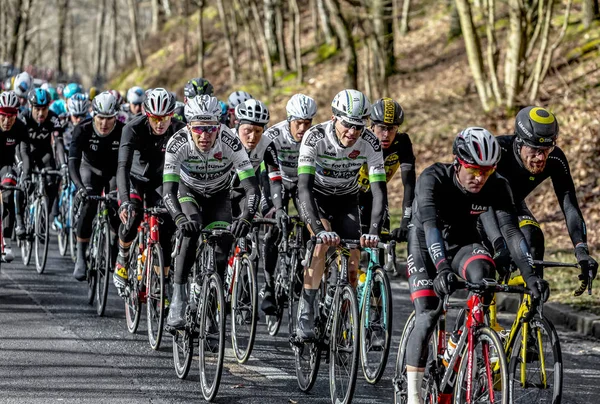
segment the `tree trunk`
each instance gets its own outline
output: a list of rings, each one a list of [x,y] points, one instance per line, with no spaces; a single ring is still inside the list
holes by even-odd
[[[599,7],[598,0],[583,0],[583,4],[582,6],[583,10],[582,21],[585,29],[589,29],[592,23],[592,21],[598,18],[599,11]]]
[[[525,30],[524,29],[524,10],[522,9],[520,0],[508,0],[509,12],[509,27],[505,66],[505,72],[504,77],[506,90],[506,107],[510,109],[514,107],[516,97],[520,89],[521,75],[521,62],[524,55]]]
[[[503,99],[498,79],[497,70],[497,66],[499,54],[495,33],[495,0],[487,0],[487,22],[486,26],[487,46],[487,52],[486,56],[489,74],[492,86],[492,90],[497,104],[503,104]]]
[[[103,32],[105,23],[106,0],[101,0],[100,5],[100,10],[98,16],[96,40],[95,53],[96,51],[95,72],[95,76],[97,80],[101,77],[102,69],[103,40],[104,36]]]
[[[302,62],[301,39],[301,34],[300,30],[301,18],[300,10],[298,5],[297,0],[290,0],[290,4],[292,11],[294,22],[294,50],[296,63],[297,77],[298,82],[300,85],[303,81],[303,67]]]
[[[187,18],[189,14],[189,0],[183,0],[182,16],[183,18],[183,54],[184,58],[183,62],[185,67],[189,66],[189,37],[188,33],[189,29],[189,19]]]
[[[198,71],[198,77],[204,77],[204,52],[205,46],[204,46],[203,23],[203,12],[205,4],[204,5],[204,0],[198,0],[198,12],[199,14],[197,31],[198,39],[197,63]]]
[[[23,69],[25,66],[25,59],[26,55],[30,42],[29,26],[30,20],[33,0],[23,0],[23,17],[22,36],[23,38],[21,47],[21,51],[18,65]]]
[[[384,62],[384,79],[388,77],[393,73],[395,66],[393,28],[393,23],[389,16],[393,9],[392,0],[371,0],[374,28],[376,36],[375,39],[380,47],[380,54],[384,59],[379,62]]]
[[[346,84],[347,88],[355,89],[358,87],[357,66],[357,60],[356,51],[350,29],[341,12],[340,5],[338,0],[325,0],[330,16],[344,56],[346,64]]]
[[[317,1],[315,0],[310,0],[311,22],[311,28],[314,34],[315,42],[315,46],[319,46],[319,19]]]
[[[59,0],[58,5],[58,30],[57,57],[57,68],[58,72],[63,72],[64,68],[63,61],[65,50],[65,38],[66,24],[68,16],[69,6],[69,0]]]
[[[19,34],[23,20],[23,10],[22,10],[25,6],[25,0],[21,3],[17,3],[15,9],[14,17],[14,21],[12,27],[13,29],[11,35],[9,36],[8,55],[9,59],[12,64],[17,65],[18,63],[18,56]]]
[[[171,18],[172,17],[172,13],[170,5],[170,0],[162,0],[163,10],[164,8],[165,15],[167,18]]]
[[[111,8],[112,22],[113,20],[111,39],[109,50],[109,56],[111,65],[113,70],[117,70],[116,69],[118,65],[117,57],[118,35],[118,25],[119,27],[118,18],[118,7],[117,0],[111,0]]]
[[[75,30],[74,13],[69,13],[68,18],[68,23],[69,21],[68,28],[69,26],[68,33],[68,44],[69,52],[68,50],[69,60],[69,75],[73,75],[77,71],[77,67],[75,64],[75,36],[74,32]]]
[[[144,64],[140,45],[138,36],[136,3],[135,0],[127,0],[129,12],[129,17],[131,28],[131,39],[137,67],[139,68],[143,68]]]
[[[267,41],[270,57],[272,61],[276,61],[278,58],[280,50],[281,51],[278,47],[278,43],[276,35],[276,9],[281,7],[278,0],[263,0],[263,8],[264,16],[263,20],[264,28],[264,34]]]
[[[283,5],[276,8],[276,33],[279,52],[279,59],[280,67],[285,71],[289,70],[289,65],[286,51],[285,40],[284,26],[283,11]]]
[[[472,18],[471,8],[468,0],[456,0],[456,4],[465,43],[469,64],[475,83],[482,107],[486,112],[490,110],[486,86],[481,49],[479,40]]]
[[[161,29],[164,24],[165,20],[165,9],[161,5],[159,0],[151,0],[152,17],[151,34],[157,34]]]
[[[234,48],[233,43],[227,23],[227,19],[223,2],[225,0],[217,0],[217,7],[221,24],[225,38],[226,50],[227,57],[230,70],[230,84],[233,85],[237,82],[238,75],[236,62],[237,56],[236,54],[234,58]]]
[[[330,13],[326,4],[326,0],[317,0],[317,7],[320,19],[321,25],[322,30],[327,44],[332,44],[334,40],[334,37],[331,24],[330,17]]]
[[[264,31],[262,28],[261,16],[260,16],[257,5],[255,0],[247,0],[250,4],[255,25],[254,30],[257,34],[260,45],[263,53],[267,77],[267,84],[269,89],[273,86],[274,82],[274,78],[272,62],[269,51],[269,46],[266,39]]]
[[[409,25],[409,16],[410,12],[411,0],[404,0],[403,3],[402,12],[402,16],[400,26],[400,32],[403,36],[404,35],[410,30]]]
[[[450,26],[448,38],[450,40],[458,38],[462,35],[461,27],[460,18],[456,4],[453,0],[450,5]],[[489,1],[495,1],[491,0]]]
[[[0,11],[0,38],[8,38],[8,12],[7,8],[9,7],[8,1],[5,7]],[[4,40],[0,42],[0,60],[6,60],[7,50],[7,44]]]

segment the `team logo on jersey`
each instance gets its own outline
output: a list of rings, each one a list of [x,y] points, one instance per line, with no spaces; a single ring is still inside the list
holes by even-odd
[[[183,145],[187,143],[187,139],[186,139],[182,136],[177,136],[179,137],[174,137],[170,142],[170,143],[167,148],[167,152],[172,153],[176,153]]]
[[[241,150],[242,145],[239,139],[233,137],[228,134],[224,131],[221,136],[221,141],[228,146],[235,152]]]
[[[474,204],[472,204],[471,211],[470,213],[476,215],[481,214],[487,211],[488,209],[488,207],[486,206]]]
[[[381,150],[381,146],[379,141],[375,135],[371,132],[369,130],[365,130],[363,134],[362,133],[362,138],[370,144],[371,144],[373,148],[376,152]]]
[[[223,156],[222,152],[218,152],[214,154],[214,158],[220,161],[222,160]]]
[[[317,143],[317,142],[325,137],[325,133],[322,127],[316,127],[308,133],[308,136],[305,143],[307,146],[314,147]]]
[[[355,159],[360,155],[360,151],[358,150],[354,150],[347,156],[351,159]]]

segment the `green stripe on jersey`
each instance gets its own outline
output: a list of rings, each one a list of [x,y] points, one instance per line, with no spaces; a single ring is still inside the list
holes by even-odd
[[[177,174],[164,174],[163,177],[163,182],[179,182],[180,176]]]
[[[370,183],[377,182],[385,182],[386,180],[386,174],[384,173],[380,174],[370,174],[369,177],[369,181]]]
[[[310,174],[314,175],[316,171],[316,167],[310,166],[299,166],[298,169],[298,174]]]
[[[238,173],[238,176],[240,180],[241,181],[247,178],[251,177],[255,175],[254,169],[247,169],[249,170],[245,170]]]

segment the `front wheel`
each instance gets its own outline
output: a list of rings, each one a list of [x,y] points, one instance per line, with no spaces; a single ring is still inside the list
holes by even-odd
[[[150,256],[150,260],[147,264],[147,284],[146,288],[147,294],[146,304],[147,312],[147,325],[149,342],[152,349],[157,350],[160,345],[164,323],[165,287],[164,264],[163,253],[160,243],[153,244]]]
[[[139,296],[140,283],[137,278],[137,256],[134,248],[131,249],[127,270],[129,290],[125,299],[125,307],[127,327],[130,333],[135,333],[139,325],[140,318],[141,304]],[[132,246],[138,246],[138,239],[136,238]]]
[[[353,395],[355,389],[358,365],[359,349],[359,322],[358,305],[354,289],[349,285],[345,285],[338,298],[337,303],[333,308],[334,314],[331,339],[330,340],[330,354],[329,373],[331,401],[335,404],[346,404],[352,402]]]
[[[249,358],[251,354],[256,334],[258,289],[256,281],[256,276],[253,265],[246,254],[238,258],[239,262],[237,270],[234,275],[235,276],[232,293],[231,316],[232,327],[231,328],[233,350],[237,361],[241,364],[246,362]]]
[[[392,316],[391,289],[388,277],[382,268],[376,268],[373,272],[372,282],[370,288],[370,296],[364,296],[362,302],[360,343],[361,341],[361,359],[364,376],[368,383],[375,384],[380,380],[385,370],[389,353],[392,329]]]
[[[25,239],[20,242],[21,253],[23,265],[27,266],[30,262],[32,253],[32,244],[34,228],[33,223],[33,215],[31,214],[35,212],[35,205],[27,205],[23,214],[23,222],[26,230]]]
[[[222,285],[219,277],[216,273],[212,273],[205,282],[201,304],[201,310],[198,311],[200,328],[199,343],[199,361],[200,383],[203,396],[206,401],[211,401],[215,398],[219,388],[223,365],[225,338],[225,325],[224,294]]]
[[[454,398],[454,404],[471,403],[491,403],[508,404],[512,402],[510,398],[510,391],[507,362],[502,342],[495,331],[488,327],[483,326],[472,330],[473,334],[472,344],[467,343],[463,351],[455,387]]]
[[[105,311],[111,272],[111,245],[110,241],[111,237],[109,224],[107,220],[101,225],[102,227],[99,231],[99,238],[100,242],[95,250],[98,253],[102,254],[95,257],[94,261],[96,266],[96,271],[95,271],[97,279],[96,286],[96,309],[98,316],[103,316]]]
[[[173,339],[173,353],[174,365],[177,377],[181,379],[185,379],[189,372],[191,365],[193,350],[193,337],[186,327],[184,330],[176,330]]]
[[[509,364],[509,376],[512,387],[513,403],[518,404],[534,402],[535,403],[543,403],[560,404],[562,397],[562,385],[563,381],[562,368],[562,354],[558,335],[552,323],[546,319],[535,316],[528,324],[525,344],[523,338],[525,324],[522,325],[516,338]]]
[[[61,256],[65,256],[67,251],[68,240],[69,234],[68,236],[69,228],[67,227],[68,203],[68,198],[67,191],[64,189],[66,185],[62,183],[61,188],[59,195],[59,209],[60,227],[57,232],[59,253]]]
[[[35,211],[35,238],[34,243],[36,266],[36,271],[40,274],[44,273],[47,258],[49,241],[49,224],[48,201],[48,197],[41,197],[38,201]]]

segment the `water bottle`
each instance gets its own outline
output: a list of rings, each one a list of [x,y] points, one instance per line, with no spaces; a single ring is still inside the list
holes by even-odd
[[[142,258],[143,260],[142,254],[138,254],[137,259],[137,280],[140,281],[142,280],[142,276],[143,270],[142,271],[143,265]]]
[[[460,336],[459,332],[455,331],[451,334],[451,335],[448,341],[447,347],[444,353],[443,362],[444,366],[448,367],[450,361],[455,351],[460,338]],[[458,363],[461,361],[459,360],[456,362]]]
[[[364,291],[367,274],[366,273],[359,269],[358,272],[358,276],[357,295],[357,299],[359,303],[361,302]]]
[[[198,302],[200,297],[201,291],[201,285],[200,285],[195,282],[194,281],[191,285],[190,290],[189,302],[195,306],[196,302]]]
[[[326,294],[325,301],[325,312],[326,316],[328,316],[332,306],[335,294],[335,290],[333,287],[329,287]]]

